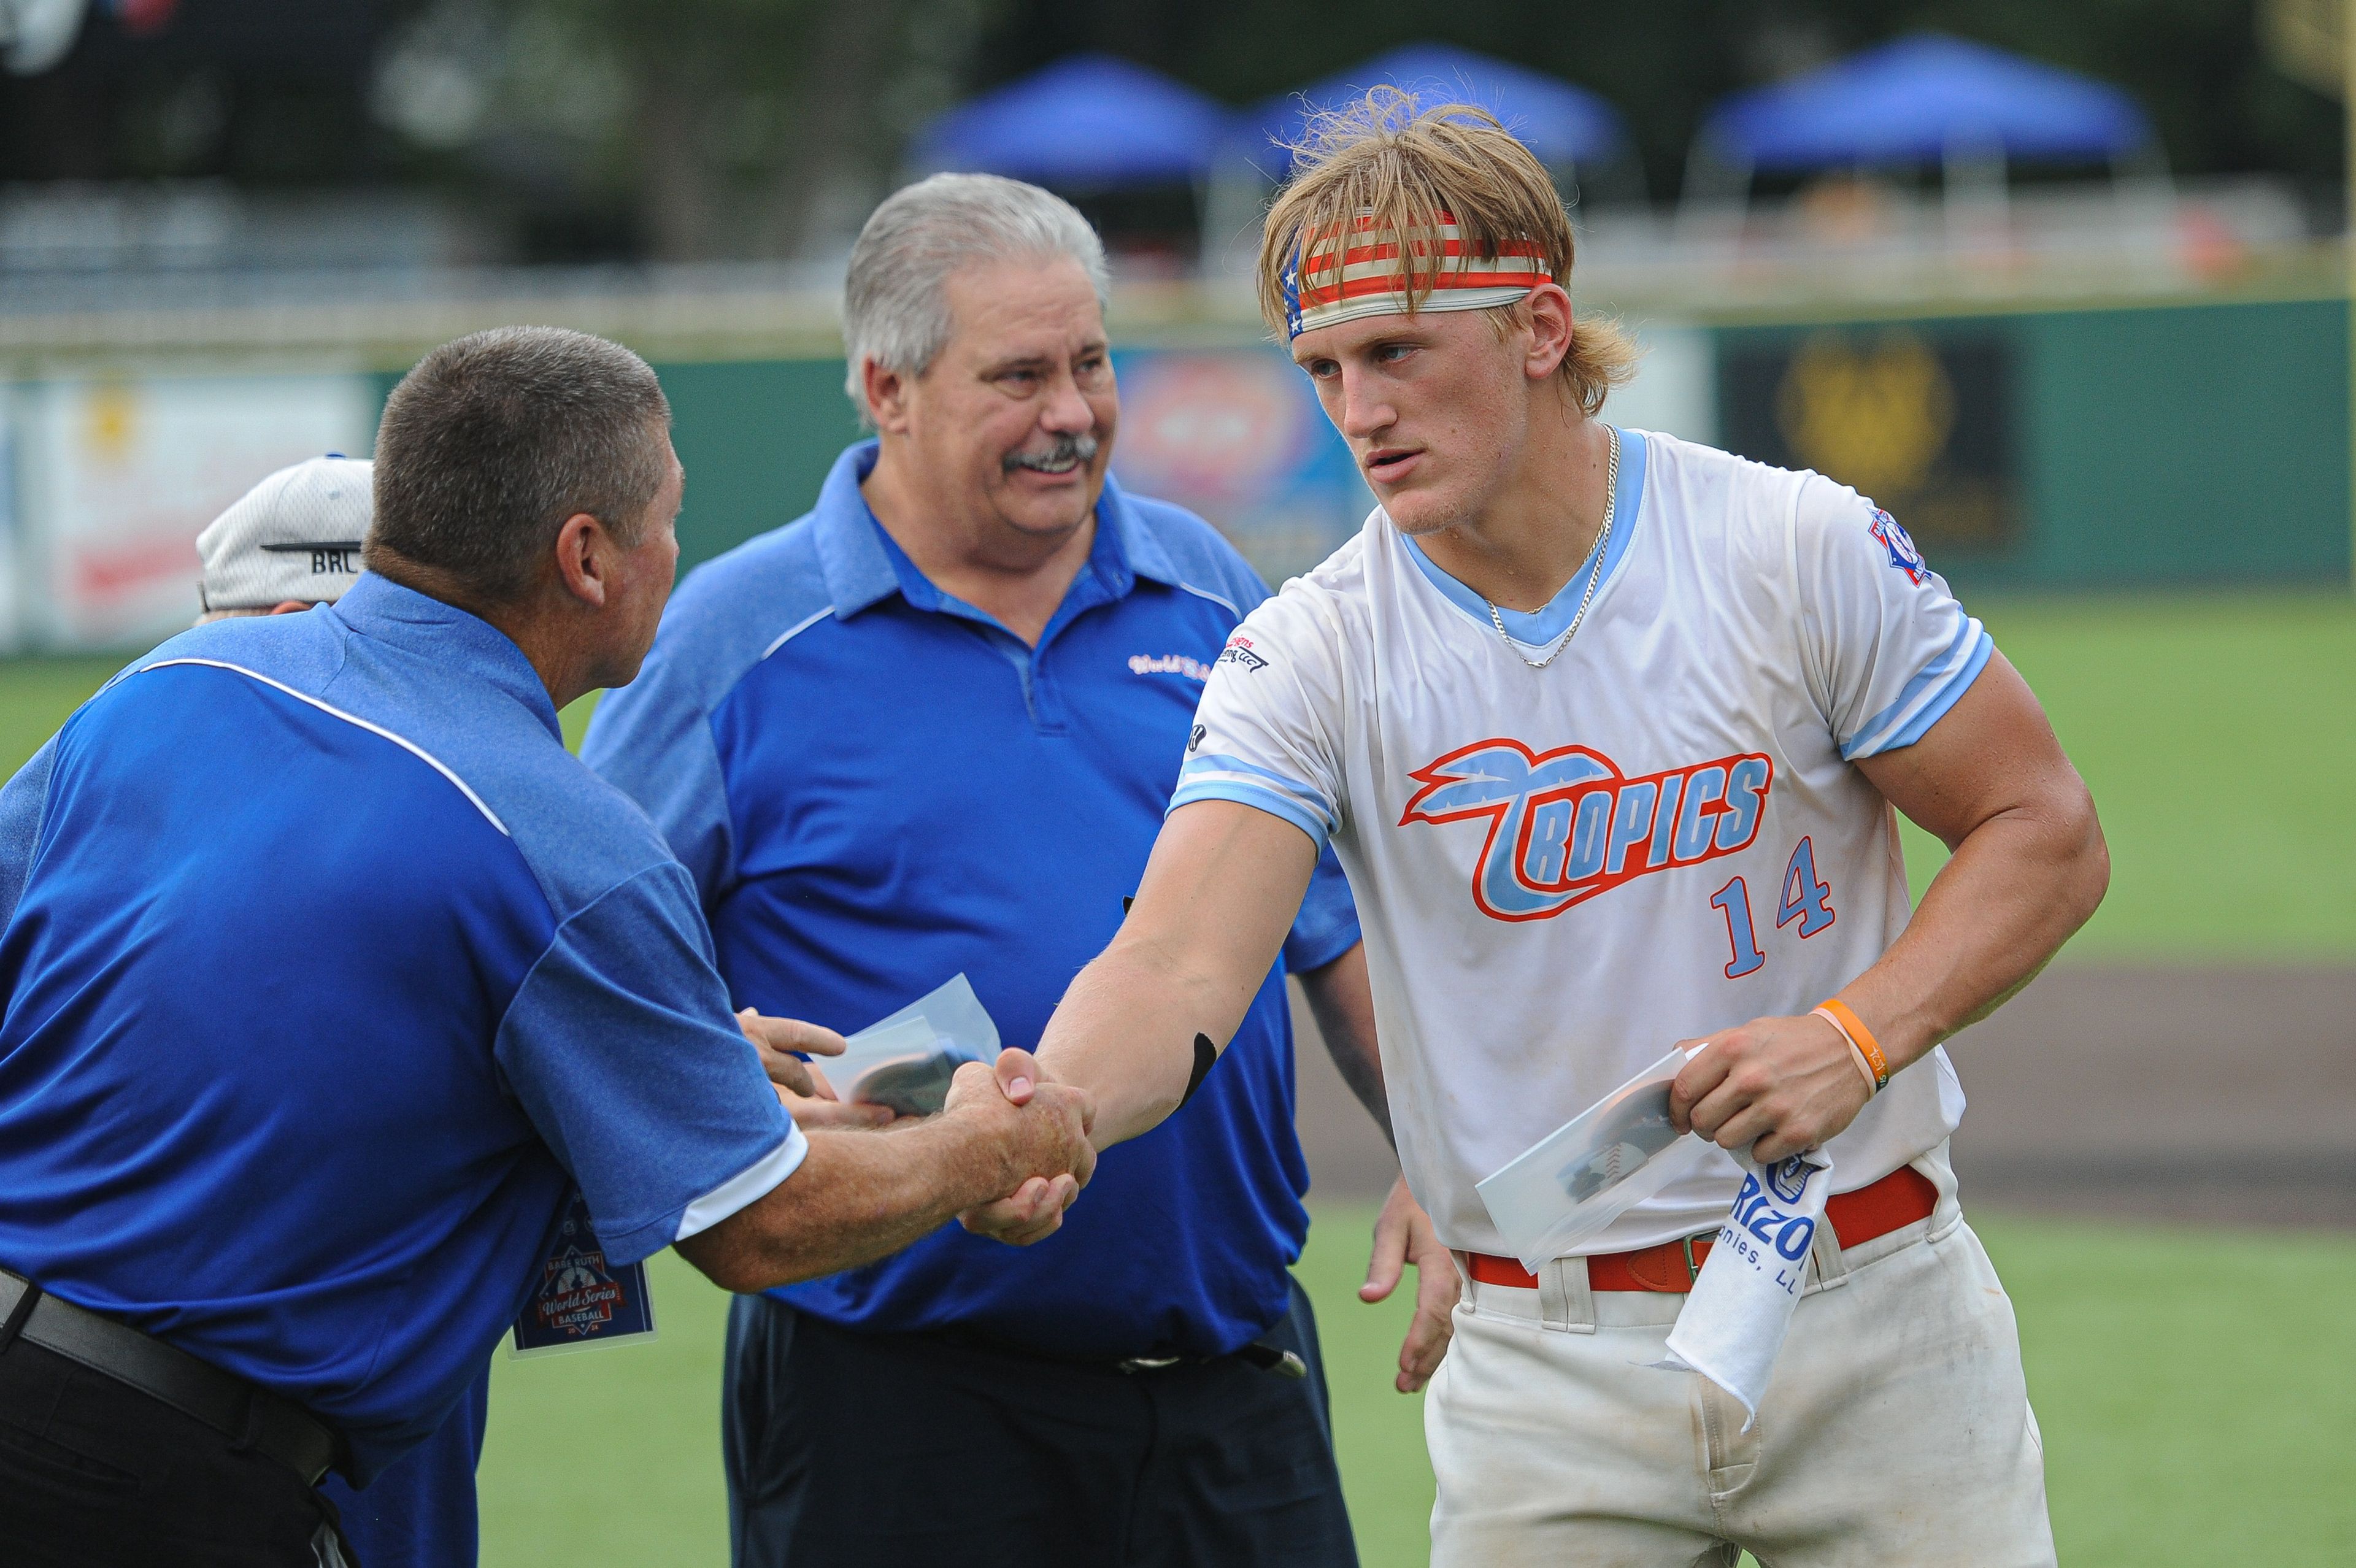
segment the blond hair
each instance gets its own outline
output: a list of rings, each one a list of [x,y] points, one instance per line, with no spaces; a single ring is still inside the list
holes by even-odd
[[[1406,236],[1435,232],[1447,216],[1456,224],[1465,255],[1493,255],[1516,241],[1535,242],[1557,283],[1569,286],[1576,246],[1568,216],[1546,167],[1494,115],[1476,106],[1451,102],[1423,110],[1413,95],[1386,85],[1341,110],[1312,115],[1300,141],[1290,144],[1295,173],[1267,215],[1258,260],[1258,292],[1262,315],[1274,331],[1285,331],[1289,318],[1288,275],[1295,272],[1306,239],[1346,230],[1370,218],[1376,236]],[[1581,314],[1559,372],[1585,414],[1599,413],[1610,390],[1633,377],[1637,348],[1615,321]],[[1436,244],[1398,243],[1411,313],[1429,297],[1447,260]],[[1493,310],[1499,329],[1526,303]]]

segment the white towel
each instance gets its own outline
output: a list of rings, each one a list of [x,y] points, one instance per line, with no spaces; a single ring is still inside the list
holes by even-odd
[[[1744,1151],[1735,1156],[1746,1171],[1744,1182],[1665,1343],[1670,1355],[1654,1367],[1699,1372],[1737,1399],[1746,1410],[1745,1432],[1752,1424],[1804,1285],[1816,1225],[1822,1224],[1830,1182],[1830,1157],[1812,1149],[1762,1169]]]

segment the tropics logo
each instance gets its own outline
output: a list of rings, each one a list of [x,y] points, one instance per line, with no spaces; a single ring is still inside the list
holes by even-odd
[[[1574,744],[1538,753],[1516,740],[1497,737],[1462,747],[1409,773],[1422,786],[1408,804],[1398,826],[1489,818],[1489,828],[1471,881],[1475,906],[1491,918],[1515,922],[1545,919],[1639,876],[1738,853],[1755,839],[1772,778],[1772,763],[1763,754],[1740,754],[1630,779],[1602,753]]]

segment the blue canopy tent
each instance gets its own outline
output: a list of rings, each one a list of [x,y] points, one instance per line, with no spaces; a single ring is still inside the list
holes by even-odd
[[[936,116],[917,133],[908,161],[918,174],[948,170],[992,173],[1067,190],[1099,191],[1198,182],[1207,176],[1230,119],[1219,103],[1166,76],[1108,55],[1073,56]]]
[[[1297,90],[1269,100],[1239,118],[1238,144],[1254,165],[1278,179],[1289,172],[1290,159],[1281,147],[1300,138],[1311,113],[1340,108],[1375,87],[1388,84],[1414,94],[1427,105],[1452,101],[1472,103],[1492,112],[1545,163],[1559,171],[1623,156],[1632,147],[1622,115],[1607,101],[1569,82],[1498,59],[1449,46],[1428,42],[1404,45]]]
[[[2110,164],[2114,168],[2158,150],[2149,121],[2128,93],[2105,83],[1976,43],[1925,33],[1879,46],[1786,81],[1735,95],[1711,112],[1697,138],[1687,185],[1726,185],[1710,175],[1730,176],[1745,189],[1755,173],[1803,173],[1836,167],[1978,161]]]
[[[1290,176],[1291,159],[1285,148],[1301,138],[1312,113],[1339,110],[1374,88],[1389,84],[1412,94],[1425,106],[1462,101],[1485,109],[1531,149],[1567,190],[1589,170],[1602,170],[1598,185],[1632,202],[1644,200],[1643,175],[1622,117],[1609,101],[1570,83],[1511,63],[1447,45],[1427,42],[1404,45],[1287,93],[1277,95],[1236,116],[1211,187],[1205,227],[1205,266],[1216,266],[1221,243],[1231,247],[1225,264],[1229,272],[1243,268],[1242,241],[1256,234],[1267,187]]]

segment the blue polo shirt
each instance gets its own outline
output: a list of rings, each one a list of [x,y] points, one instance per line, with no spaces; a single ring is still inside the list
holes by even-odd
[[[526,1300],[573,1187],[581,1187],[609,1264],[637,1261],[768,1191],[807,1151],[733,1021],[691,883],[641,812],[567,754],[547,692],[516,645],[477,618],[369,573],[337,603],[297,615],[217,622],[174,638],[109,683],[0,794],[0,1264],[308,1406],[345,1433],[360,1484],[444,1422]]]
[[[927,581],[873,517],[859,486],[877,458],[873,441],[850,448],[831,469],[814,513],[705,565],[680,586],[639,679],[602,699],[584,757],[645,805],[697,880],[734,1000],[852,1031],[964,971],[1009,1044],[1033,1048],[1064,989],[1117,931],[1161,826],[1205,675],[1233,628],[1269,592],[1231,548],[1192,514],[1105,485],[1090,554],[1034,647]],[[948,1226],[889,1260],[778,1293],[798,1307],[845,1326],[891,1332],[957,1327],[1057,1354],[1223,1353],[1261,1334],[1280,1317],[1305,1228],[1287,1001],[1280,965],[1267,976],[1230,1045],[1194,1101],[1151,1133],[1109,1150],[1058,1233],[1031,1249],[1012,1249]],[[1291,969],[1320,968],[1359,940],[1345,882],[1327,858],[1284,951]]]

